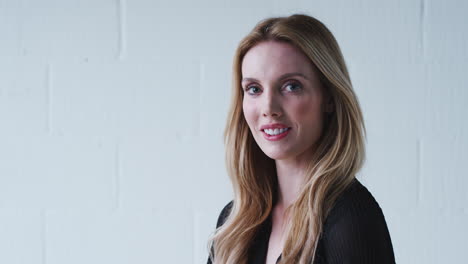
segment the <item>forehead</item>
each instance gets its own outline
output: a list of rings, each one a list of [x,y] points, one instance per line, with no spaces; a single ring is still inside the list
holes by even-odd
[[[296,47],[291,44],[285,42],[271,41],[266,41],[258,44],[251,48],[245,55],[242,62],[242,76],[250,78],[274,78],[274,77],[285,73],[294,72],[299,72],[309,76],[314,74],[314,67],[312,63],[306,55]]]

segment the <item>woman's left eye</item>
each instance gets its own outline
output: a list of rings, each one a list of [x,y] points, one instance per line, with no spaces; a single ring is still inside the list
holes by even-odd
[[[302,86],[298,83],[294,82],[290,82],[285,85],[285,89],[291,92],[292,92],[302,89]]]

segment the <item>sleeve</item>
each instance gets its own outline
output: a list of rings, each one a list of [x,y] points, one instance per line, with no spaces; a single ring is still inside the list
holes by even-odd
[[[392,243],[383,213],[377,202],[371,197],[350,199],[340,204],[332,210],[331,216],[324,226],[323,240],[324,256],[328,264],[369,264],[373,263],[386,264],[394,264],[395,260]]]
[[[233,203],[233,201],[231,201],[222,209],[217,221],[216,228],[218,228],[223,225],[227,217],[228,216],[229,216]],[[208,259],[207,264],[212,264],[210,257],[208,255]],[[214,251],[213,247],[211,247],[211,251],[214,256]]]

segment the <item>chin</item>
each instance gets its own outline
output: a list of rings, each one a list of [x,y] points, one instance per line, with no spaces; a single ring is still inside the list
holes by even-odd
[[[270,151],[266,150],[268,151],[263,151],[265,155],[266,155],[270,158],[276,160],[280,160],[287,159],[291,156],[286,152],[282,151]]]

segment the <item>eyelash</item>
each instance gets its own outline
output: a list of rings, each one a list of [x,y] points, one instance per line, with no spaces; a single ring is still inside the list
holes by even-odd
[[[290,85],[295,85],[299,87],[299,90],[302,89],[302,85],[299,82],[295,81],[287,81],[285,85],[284,86],[286,87]],[[252,85],[250,85],[250,84],[246,86],[245,91],[247,93],[251,95],[257,95],[254,93],[255,94],[250,94],[249,91],[251,88],[258,88],[258,86]],[[297,91],[291,91],[293,93]]]

